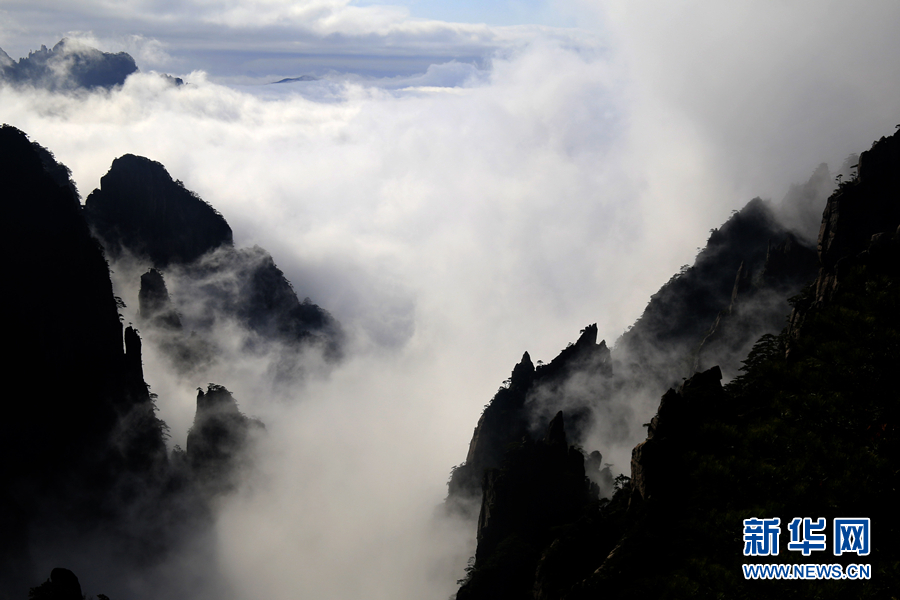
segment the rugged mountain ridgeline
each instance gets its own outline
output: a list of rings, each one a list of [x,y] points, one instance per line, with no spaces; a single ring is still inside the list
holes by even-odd
[[[43,44],[38,51],[34,51],[16,61],[0,48],[0,81],[19,86],[25,85],[46,90],[66,92],[76,90],[110,89],[123,84],[129,75],[138,72],[138,68],[133,58],[126,52],[106,53],[78,42],[73,42],[65,38],[49,49]],[[161,75],[174,85],[182,85],[184,80],[166,75]]]
[[[527,353],[485,410],[473,436],[466,462],[452,470],[447,509],[466,512],[476,499],[478,546],[457,595],[458,600],[734,597],[883,598],[900,584],[900,553],[893,542],[898,526],[898,395],[894,378],[900,347],[900,133],[876,142],[826,201],[816,253],[804,241],[806,231],[790,231],[780,223],[810,221],[795,204],[814,206],[831,175],[821,166],[806,185],[794,187],[777,213],[757,198],[712,234],[692,267],[684,268],[653,296],[643,315],[610,351],[597,341],[594,325],[550,363],[535,369]],[[779,517],[785,526],[793,517],[871,517],[873,551],[867,556],[787,552],[786,528],[779,557],[743,557],[743,519]],[[597,453],[587,456],[580,446],[597,439],[611,447],[623,438],[608,433],[630,425],[636,399],[651,393],[663,396],[641,442],[633,450],[629,476],[616,477],[613,489],[604,488]],[[741,564],[762,562],[871,563],[871,581],[745,581]],[[548,386],[548,367],[559,376]]]
[[[331,315],[307,299],[301,301],[270,255],[261,248],[234,248],[232,230],[220,213],[170,176],[160,163],[129,154],[116,159],[100,184],[85,200],[85,216],[119,272],[133,272],[134,285],[140,284],[140,324],[153,341],[165,349],[173,361],[173,367],[184,373],[200,372],[216,359],[215,329],[234,324],[245,333],[243,347],[248,352],[277,352],[275,379],[288,382],[304,375],[300,353],[314,346],[329,360],[340,358],[343,332]]]
[[[239,320],[256,333],[252,341],[290,347],[298,359],[301,348],[322,347],[333,356],[339,353],[339,325],[311,302],[300,303],[269,255],[260,249],[236,250],[231,242],[231,230],[220,215],[170,178],[161,165],[135,156],[118,159],[83,209],[66,167],[15,127],[0,127],[0,184],[4,213],[1,238],[7,262],[0,305],[7,318],[3,340],[11,351],[3,363],[6,416],[0,423],[3,486],[0,501],[0,598],[22,598],[61,563],[79,572],[103,572],[107,593],[129,596],[128,590],[167,590],[165,580],[144,580],[170,552],[204,536],[211,524],[211,504],[236,487],[241,469],[251,468],[255,440],[264,433],[264,425],[243,415],[227,388],[214,384],[198,392],[196,416],[184,449],[166,450],[167,426],[156,417],[155,398],[143,376],[141,337],[133,326],[123,327],[106,258],[129,253],[130,260],[191,273],[214,274],[229,278],[242,293],[217,290],[228,311],[225,317]],[[160,270],[152,267],[141,278],[141,326],[181,335],[181,316],[174,310]],[[195,344],[174,345],[173,362],[214,360],[215,347],[203,341],[202,330]],[[207,578],[215,579],[213,563],[194,557]],[[107,251],[92,234],[86,216],[103,232]],[[53,573],[67,586],[65,569]],[[36,598],[56,585],[50,580]]]

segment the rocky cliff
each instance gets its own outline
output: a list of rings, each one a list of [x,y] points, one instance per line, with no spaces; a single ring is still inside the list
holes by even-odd
[[[565,349],[550,363],[534,366],[527,351],[507,381],[485,408],[473,433],[465,463],[454,469],[449,484],[449,503],[459,506],[482,494],[482,481],[486,470],[499,467],[504,459],[508,446],[537,435],[542,425],[548,422],[549,416],[564,408],[574,408],[568,418],[570,430],[580,431],[590,427],[592,414],[584,409],[585,397],[600,394],[610,374],[609,368],[610,354],[604,340],[597,344],[597,325],[593,324],[583,329],[578,341]],[[580,382],[577,389],[568,389],[567,384],[574,374],[589,373],[595,375]]]
[[[0,307],[8,322],[4,330],[4,343],[13,350],[3,362],[3,378],[11,387],[5,401],[7,416],[0,425],[0,454],[17,459],[2,461],[2,561],[8,565],[28,565],[22,548],[41,539],[52,539],[59,527],[71,532],[90,530],[96,523],[115,519],[148,483],[152,486],[167,466],[163,424],[156,418],[152,400],[141,369],[140,342],[135,330],[122,328],[106,262],[99,244],[90,234],[71,183],[59,176],[68,171],[17,129],[4,125],[0,131],[0,182],[4,212],[0,235],[4,255],[11,258],[3,276],[7,282]],[[23,572],[5,568],[2,575],[15,581]]]
[[[167,426],[156,417],[155,398],[145,381],[141,337],[133,326],[123,328],[118,311],[125,306],[115,295],[101,244],[92,237],[66,168],[19,130],[5,125],[0,130],[0,198],[4,210],[0,243],[9,260],[0,307],[7,320],[3,341],[13,350],[3,362],[3,377],[10,387],[5,397],[6,416],[0,423],[0,479],[3,483],[0,498],[0,598],[20,598],[63,559],[74,569],[104,565],[112,589],[126,588],[134,574],[150,568],[193,536],[202,536],[209,527],[212,501],[234,488],[238,471],[250,465],[251,441],[262,424],[242,415],[225,387],[212,385],[198,400],[197,416],[186,454],[166,450]],[[142,316],[161,327],[178,328],[160,272],[148,272],[141,300]],[[76,589],[77,579],[66,569],[54,569],[49,582],[32,590],[41,598]]]
[[[181,287],[165,291],[169,308],[162,322],[158,316],[144,321],[146,327],[160,326],[173,332],[177,312],[179,322],[189,321],[190,327],[201,338],[190,340],[168,336],[159,342],[168,349],[177,349],[174,365],[187,370],[202,364],[198,356],[212,357],[201,346],[213,347],[213,342],[204,339],[213,329],[234,321],[257,337],[248,340],[248,344],[268,347],[273,342],[286,346],[288,354],[310,346],[318,346],[330,360],[340,357],[343,334],[339,324],[329,313],[307,299],[300,302],[292,286],[267,252],[259,247],[238,249],[234,247],[232,230],[222,215],[172,177],[161,164],[143,157],[126,155],[115,160],[99,186],[85,200],[85,212],[89,222],[114,262],[124,259],[135,260],[150,269],[140,276],[142,303],[157,297],[162,301],[160,280],[165,273]],[[290,364],[299,362],[297,357],[285,355],[284,377],[291,377]],[[195,360],[184,360],[189,345],[194,347]],[[158,309],[147,304],[148,312],[158,313]]]
[[[230,491],[236,487],[241,470],[252,468],[252,448],[255,441],[266,429],[261,421],[249,418],[241,413],[233,396],[223,385],[210,384],[206,392],[198,388],[197,405],[193,426],[187,435],[186,458],[193,475],[201,486],[204,494],[212,496]]]
[[[128,154],[114,160],[109,172],[101,178],[100,187],[92,192],[85,201],[85,213],[91,226],[103,242],[112,259],[117,259],[124,250],[140,256],[147,256],[155,268],[165,268],[171,263],[189,263],[222,246],[233,246],[233,234],[225,219],[213,208],[172,178],[161,164],[143,157]]]
[[[483,477],[477,553],[457,598],[473,599],[498,597],[548,599],[733,597],[814,598],[826,589],[832,598],[881,598],[900,583],[897,549],[883,540],[866,560],[877,574],[863,582],[768,582],[743,579],[741,564],[762,561],[742,556],[742,521],[747,518],[780,517],[783,523],[808,514],[832,519],[853,513],[870,517],[889,541],[900,527],[895,512],[900,444],[897,424],[900,417],[892,375],[898,356],[900,329],[900,216],[897,212],[900,134],[879,141],[859,157],[860,175],[843,182],[826,203],[815,263],[801,238],[779,226],[765,206],[755,200],[713,235],[694,266],[675,277],[652,300],[640,321],[620,341],[600,369],[608,383],[586,405],[592,410],[616,395],[655,386],[663,373],[678,373],[692,358],[694,366],[710,365],[663,394],[655,415],[647,424],[646,439],[633,449],[629,477],[619,476],[610,500],[591,495],[541,536],[519,535],[499,543],[486,534],[485,523],[500,523],[504,532],[523,532],[541,518],[527,512],[548,489],[517,488],[516,500],[504,505],[500,473],[519,460],[516,469],[541,471],[547,461],[510,446],[498,467],[487,468]],[[743,370],[723,386],[723,370],[714,365],[717,355],[732,361],[746,338],[762,324],[770,329],[743,355]],[[844,566],[861,557],[807,557],[784,550],[775,562],[835,562]],[[778,333],[774,305],[782,316],[805,275],[813,281],[791,300],[791,325]],[[490,437],[484,415],[474,437]],[[509,382],[523,382],[529,362]],[[527,421],[521,409],[512,412],[515,424]],[[553,467],[558,477],[573,470],[561,464]],[[714,324],[703,336],[703,321],[712,315]],[[696,339],[704,340],[692,355],[690,348]]]

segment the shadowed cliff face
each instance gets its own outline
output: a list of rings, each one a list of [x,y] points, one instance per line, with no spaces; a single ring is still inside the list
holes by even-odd
[[[597,598],[732,597],[821,598],[823,581],[800,587],[796,582],[746,581],[740,565],[760,560],[742,557],[741,519],[780,517],[784,524],[797,515],[813,514],[831,519],[849,514],[867,515],[890,540],[900,531],[896,513],[900,432],[893,366],[899,358],[900,217],[896,201],[900,180],[899,134],[881,140],[860,157],[861,176],[841,185],[829,199],[823,217],[819,245],[820,275],[790,302],[795,306],[790,329],[762,336],[745,357],[743,373],[723,387],[723,372],[717,366],[696,374],[663,395],[643,441],[632,450],[630,478],[621,478],[610,502],[586,503],[539,542],[525,543],[523,536],[504,544],[492,539],[488,522],[498,523],[507,532],[520,530],[536,518],[520,514],[546,491],[520,488],[515,501],[504,505],[500,472],[488,470],[484,478],[478,552],[458,598],[475,599],[496,597],[580,600]],[[762,323],[770,309],[758,297],[785,295],[812,266],[809,251],[791,234],[767,246],[764,259],[748,270],[746,259],[736,272],[728,309],[720,313],[697,359],[714,363],[717,354],[731,361],[737,349],[721,340],[743,340],[749,333],[734,329]],[[866,558],[878,576],[862,583],[825,582],[834,598],[882,598],[900,582],[896,548],[888,542]],[[688,311],[677,290],[697,292],[690,279],[680,286],[671,286],[656,298],[664,310]],[[617,372],[614,360],[607,393],[623,393],[649,383],[628,378],[645,371]],[[675,323],[658,339],[671,341],[684,333]],[[526,453],[509,447],[502,464],[511,464]],[[821,562],[820,557],[792,554],[786,562]],[[543,462],[533,455],[524,462],[539,472]],[[860,557],[828,558],[845,566]],[[646,360],[651,376],[658,366]]]
[[[91,236],[66,168],[14,127],[0,127],[0,195],[5,217],[0,225],[0,245],[10,259],[0,306],[9,323],[4,329],[4,342],[14,350],[3,362],[3,378],[13,386],[4,398],[7,417],[0,422],[0,479],[3,483],[0,504],[0,597],[20,598],[53,567],[63,563],[80,573],[103,574],[108,591],[132,591],[173,555],[192,547],[191,559],[203,573],[196,578],[200,587],[216,589],[214,560],[195,546],[209,533],[213,503],[236,487],[239,473],[251,466],[251,444],[262,424],[241,414],[227,389],[213,384],[199,397],[195,425],[184,453],[176,448],[171,459],[166,448],[167,426],[156,417],[154,399],[144,378],[141,337],[133,326],[123,329],[118,312],[122,301],[113,295],[110,273],[99,242]],[[140,299],[142,317],[159,329],[179,331],[178,315],[172,309],[161,273],[150,270],[144,278],[145,289]],[[54,568],[50,581],[33,589],[47,598],[75,589],[78,580],[70,571]],[[166,589],[166,582],[156,582],[153,589]]]
[[[194,478],[198,481],[204,494],[211,496],[233,490],[237,484],[240,471],[251,467],[250,456],[254,440],[266,430],[260,421],[248,418],[240,412],[233,396],[224,386],[210,384],[206,393],[198,389],[197,406],[193,427],[188,434],[186,448],[186,459]]]
[[[123,84],[127,76],[138,71],[135,60],[126,52],[107,53],[70,42],[64,38],[51,49],[42,45],[40,50],[32,52],[26,57],[14,61],[0,49],[0,79],[19,85],[29,85],[50,90],[65,90],[103,88],[110,88]]]
[[[790,335],[794,338],[800,336],[807,315],[830,300],[841,288],[841,281],[854,273],[855,269],[871,260],[877,262],[889,253],[887,249],[900,226],[900,205],[896,200],[900,191],[900,130],[891,136],[876,141],[870,149],[859,156],[857,170],[851,177],[845,179],[829,198],[823,214],[818,241],[819,272],[815,282],[793,301],[794,308],[790,317]],[[787,351],[792,351],[789,343]]]
[[[481,495],[482,480],[485,470],[500,467],[509,445],[521,442],[524,437],[536,436],[542,423],[548,423],[547,412],[572,408],[569,428],[581,431],[591,428],[593,413],[585,409],[588,399],[603,401],[598,397],[609,376],[609,351],[604,342],[597,343],[597,326],[591,325],[584,329],[578,341],[562,351],[552,362],[535,368],[527,351],[523,356],[522,361],[515,367],[507,384],[500,389],[484,411],[474,431],[465,463],[454,469],[449,484],[449,503],[465,505],[466,501]],[[598,375],[588,381],[580,381],[581,373],[594,373]],[[574,378],[579,379],[579,386],[567,386]]]
[[[126,250],[138,255],[146,255],[154,267],[164,268],[171,263],[188,263],[221,246],[233,246],[232,231],[223,217],[210,206],[173,179],[160,163],[129,154],[116,159],[108,172],[101,180],[100,188],[92,192],[84,202],[87,219],[105,245],[112,258],[116,259]]]
[[[0,299],[0,309],[8,321],[4,329],[4,343],[14,351],[3,361],[4,381],[11,383],[13,392],[5,395],[6,418],[0,425],[3,491],[0,518],[4,533],[1,545],[4,565],[19,565],[24,570],[2,569],[6,585],[27,575],[26,536],[34,546],[42,539],[65,533],[92,530],[100,521],[113,520],[167,467],[163,425],[155,416],[152,401],[141,370],[140,341],[134,329],[122,330],[105,259],[98,242],[91,237],[72,186],[59,175],[67,171],[45,150],[39,150],[16,128],[5,126],[0,131],[0,182],[4,214],[0,239],[4,255],[11,258],[3,274],[8,286]]]
[[[584,457],[581,452],[567,443],[563,414],[559,412],[550,422],[543,437],[535,441],[528,436],[507,452],[500,467],[486,471],[483,483],[483,496],[477,530],[478,547],[475,558],[473,578],[461,587],[457,596],[458,600],[489,597],[500,599],[530,597],[534,573],[541,551],[553,538],[552,528],[573,522],[590,500],[590,483],[585,476]]]
[[[821,270],[816,290],[817,300],[824,300],[838,285],[838,265],[841,259],[863,251],[873,235],[884,232],[892,234],[900,223],[900,204],[896,200],[900,190],[900,135],[896,133],[888,138],[883,137],[873,144],[872,148],[860,155],[858,165],[858,176],[842,183],[836,193],[830,197],[824,213],[818,241],[818,248]]]
[[[275,353],[276,380],[288,382],[302,376],[304,368],[296,353],[314,347],[328,359],[340,358],[343,334],[338,323],[325,311],[307,299],[300,303],[293,288],[267,252],[259,247],[234,249],[232,231],[222,215],[170,176],[161,164],[142,157],[126,155],[115,160],[107,174],[101,180],[101,187],[90,194],[85,203],[86,216],[115,263],[116,270],[140,281],[141,319],[154,342],[171,357],[173,366],[185,374],[204,369],[216,356],[215,328],[238,326],[244,329],[244,349],[256,353]],[[135,263],[150,270],[141,274],[133,273]],[[167,302],[165,311],[158,304]]]

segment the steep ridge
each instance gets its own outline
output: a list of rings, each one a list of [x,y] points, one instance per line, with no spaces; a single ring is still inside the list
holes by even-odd
[[[627,425],[634,397],[658,397],[671,385],[710,360],[725,359],[731,376],[737,375],[741,360],[760,334],[779,331],[791,309],[787,300],[815,276],[815,253],[804,241],[780,223],[768,203],[756,198],[713,233],[693,266],[672,277],[651,299],[637,323],[619,339],[611,353],[603,341],[587,360],[581,355],[597,341],[596,324],[584,329],[579,340],[548,364],[535,369],[527,352],[508,382],[485,408],[473,435],[465,463],[454,469],[450,481],[450,502],[481,495],[480,482],[485,469],[499,467],[506,445],[519,441],[528,428],[548,421],[557,410],[565,409],[575,443],[585,443],[584,434],[601,419],[621,431],[620,442],[628,439]],[[819,167],[807,183],[793,188],[784,202],[796,222],[822,190],[828,167]],[[606,484],[602,492],[609,494],[612,489]],[[787,201],[800,202],[799,209]]]
[[[172,364],[185,371],[201,368],[212,355],[213,342],[207,338],[222,322],[235,321],[254,335],[246,341],[248,351],[276,342],[284,346],[283,377],[291,378],[299,359],[294,354],[307,347],[316,346],[329,360],[340,358],[343,334],[339,324],[329,313],[307,299],[299,301],[292,286],[267,252],[258,247],[238,249],[234,247],[232,230],[222,215],[172,177],[161,164],[143,157],[125,155],[115,160],[99,186],[85,200],[85,211],[88,221],[114,262],[136,260],[147,269],[140,277],[142,298],[157,295],[161,277],[176,284],[173,290],[166,289],[169,304],[167,324],[144,318],[144,325],[152,333],[168,334],[152,336],[164,349],[177,351]],[[175,313],[182,325],[199,335],[200,339],[188,340],[173,323]],[[193,345],[193,353],[184,349]]]
[[[75,529],[89,529],[98,521],[115,519],[122,505],[138,495],[145,482],[154,482],[167,465],[163,424],[155,416],[152,399],[142,375],[139,338],[132,328],[122,329],[105,258],[97,241],[91,237],[70,183],[61,184],[58,175],[66,169],[54,161],[52,170],[44,168],[51,155],[30,142],[24,133],[7,125],[0,128],[0,180],[3,190],[4,217],[0,237],[5,256],[12,257],[3,275],[7,283],[0,306],[7,319],[3,342],[14,350],[3,362],[4,380],[14,385],[6,399],[7,416],[0,425],[0,454],[16,459],[2,461],[3,498],[0,513],[4,533],[1,545],[4,564],[19,565],[27,561],[25,540],[54,535],[52,529],[79,524]],[[4,575],[17,580],[17,569],[3,569]]]
[[[860,176],[844,182],[826,203],[819,240],[819,276],[796,298],[790,324],[780,335],[765,334],[745,357],[743,373],[725,386],[718,366],[696,374],[665,394],[642,442],[632,451],[631,478],[618,477],[612,499],[585,503],[526,552],[512,543],[482,559],[481,545],[458,596],[469,599],[498,597],[579,600],[591,598],[788,597],[882,598],[900,584],[899,554],[892,542],[900,526],[896,513],[900,443],[897,426],[900,415],[892,373],[900,354],[900,296],[900,220],[896,200],[900,195],[900,133],[878,141],[859,158]],[[817,556],[786,551],[787,529],[782,530],[782,554],[771,557],[743,557],[742,520],[779,517],[784,526],[793,518],[812,515],[816,518],[868,517],[876,530],[870,555],[833,556],[830,550]],[[872,579],[859,581],[761,581],[744,579],[742,563],[872,564]],[[493,475],[484,477],[482,506],[492,505],[491,519],[513,518],[540,493],[520,489],[516,507],[499,516]],[[790,252],[782,245],[768,247],[768,271],[776,270]]]
[[[690,373],[696,362],[702,362],[700,348],[704,345],[707,352],[715,337],[724,338],[717,346],[716,360],[731,359],[720,365],[730,378],[737,374],[741,359],[757,337],[766,332],[780,329],[790,309],[784,298],[797,292],[815,276],[815,253],[810,246],[780,223],[770,204],[758,198],[752,200],[718,229],[712,231],[706,245],[698,254],[692,266],[684,268],[652,296],[644,312],[634,325],[616,341],[614,356],[617,372],[630,379],[653,380],[660,392]],[[722,325],[725,321],[730,322],[733,335],[725,336]],[[819,188],[818,178],[814,175],[805,187]],[[728,357],[720,355],[724,345],[735,347]]]
[[[770,513],[793,510],[818,515],[873,514],[891,533],[895,527],[883,496],[896,475],[887,470],[897,456],[889,388],[886,377],[860,374],[889,372],[888,359],[874,350],[857,357],[859,344],[894,347],[888,340],[895,329],[890,288],[897,271],[895,255],[900,242],[895,232],[900,219],[894,212],[899,168],[894,137],[881,140],[859,158],[859,165],[872,165],[865,179],[850,177],[828,200],[821,228],[818,259],[803,240],[805,232],[788,230],[766,204],[756,198],[713,234],[693,267],[683,270],[656,294],[639,321],[618,342],[603,367],[605,383],[581,408],[596,419],[598,405],[615,405],[616,397],[631,398],[693,369],[700,372],[664,394],[656,415],[647,424],[647,439],[632,451],[631,477],[617,477],[611,500],[601,499],[595,489],[577,511],[525,547],[518,543],[485,545],[482,529],[486,511],[495,522],[510,518],[520,528],[535,518],[517,515],[541,494],[521,487],[515,504],[498,503],[494,470],[515,459],[511,424],[533,421],[527,402],[511,413],[514,418],[494,425],[492,431],[508,445],[487,467],[471,452],[480,437],[491,439],[489,409],[505,400],[499,392],[479,422],[466,463],[452,472],[448,504],[461,497],[455,481],[461,470],[471,483],[479,478],[466,470],[470,463],[482,467],[478,547],[458,598],[610,598],[695,597],[709,589],[742,595],[746,589],[741,570],[741,524],[743,518],[780,516],[786,524],[794,515]],[[789,195],[807,202],[824,188],[827,167],[820,167],[805,186],[795,186]],[[854,460],[868,469],[868,492],[882,494],[874,501],[853,487],[850,477]],[[850,305],[866,326],[836,325]],[[877,562],[885,577],[897,577],[889,555]],[[839,344],[850,360],[828,354],[829,344]],[[865,587],[863,594],[876,598],[884,584]],[[844,307],[833,303],[831,297],[844,286]],[[769,592],[775,596],[793,593],[775,584]],[[772,335],[784,326],[792,304],[791,329]],[[814,276],[819,262],[819,278],[788,302]],[[855,425],[835,427],[835,414]],[[837,447],[821,452],[824,439],[831,439]],[[724,387],[720,358],[730,371]],[[514,373],[508,392],[524,379]],[[841,247],[851,256],[827,256]],[[806,330],[810,317],[817,323],[813,332]],[[872,317],[885,327],[873,332]],[[876,299],[865,296],[873,290],[883,290]],[[853,362],[860,370],[847,369],[845,362]],[[816,594],[810,587],[797,595]],[[773,472],[781,487],[771,485]],[[841,587],[837,597],[852,593]],[[835,369],[825,377],[821,369]]]
[[[594,323],[583,330],[577,342],[563,350],[552,362],[535,368],[527,351],[523,356],[522,361],[515,367],[506,385],[500,388],[492,400],[485,408],[474,431],[465,463],[453,469],[449,483],[449,502],[460,510],[482,494],[482,481],[486,470],[498,468],[504,459],[508,446],[533,437],[547,421],[547,410],[558,411],[573,404],[565,388],[565,384],[573,373],[591,373],[597,375],[582,383],[580,394],[599,395],[609,375],[610,354],[604,340],[597,344],[597,327]],[[568,418],[570,428],[578,430],[590,427],[591,414],[583,410],[575,410]],[[580,398],[574,404],[582,404]],[[545,401],[552,396],[553,402]]]
[[[193,537],[207,535],[214,501],[234,488],[239,470],[252,468],[253,442],[263,432],[262,424],[241,414],[227,389],[213,384],[199,397],[196,420],[184,452],[166,450],[167,426],[156,417],[155,398],[144,378],[141,337],[133,327],[123,328],[118,311],[123,305],[114,295],[109,268],[99,242],[92,237],[66,168],[18,129],[4,125],[0,130],[0,186],[3,192],[2,250],[11,258],[4,275],[6,283],[0,304],[8,320],[3,341],[13,350],[3,362],[3,376],[12,387],[5,397],[6,418],[0,424],[0,474],[3,484],[0,500],[0,598],[20,598],[62,560],[74,569],[94,572],[102,565],[111,592],[125,593],[143,574]],[[166,327],[178,327],[161,275],[150,273],[141,305],[147,319]],[[78,580],[68,571],[54,569],[44,593]],[[213,579],[216,570],[195,557]]]

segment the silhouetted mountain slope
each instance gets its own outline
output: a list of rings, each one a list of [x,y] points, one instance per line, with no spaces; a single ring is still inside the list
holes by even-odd
[[[484,491],[477,532],[478,547],[472,579],[460,588],[456,600],[489,596],[498,599],[530,596],[534,573],[542,548],[553,539],[552,528],[572,522],[590,501],[590,485],[585,476],[584,457],[576,448],[568,445],[562,411],[550,421],[543,438],[534,441],[528,435],[507,452],[501,467],[487,470],[484,479]]]
[[[193,475],[201,486],[203,493],[213,495],[232,490],[237,485],[237,478],[242,468],[249,468],[252,463],[249,452],[255,438],[265,430],[264,425],[258,420],[248,418],[240,412],[233,396],[224,386],[209,384],[206,394],[198,388],[197,405],[193,426],[187,435],[186,458]]]
[[[711,235],[707,245],[699,254],[694,265],[675,276],[655,294],[635,326],[622,336],[611,354],[604,343],[596,346],[596,324],[583,330],[581,338],[548,364],[534,368],[527,353],[513,371],[508,387],[501,388],[483,413],[473,436],[465,463],[453,469],[449,483],[448,508],[472,512],[472,498],[482,497],[482,516],[492,487],[491,472],[509,459],[512,446],[534,435],[535,423],[545,423],[557,410],[565,410],[575,442],[584,445],[591,431],[603,433],[607,448],[635,438],[630,428],[638,398],[660,395],[670,383],[691,372],[692,365],[723,358],[735,374],[741,360],[760,333],[780,330],[791,308],[786,300],[815,275],[815,253],[784,227],[767,204],[756,198]],[[546,597],[555,586],[562,585],[549,562],[541,562],[542,584],[535,583],[534,572],[539,559],[554,538],[545,535],[540,544],[510,554],[502,553],[505,575],[483,576],[484,569],[493,573],[498,560],[479,550],[464,590],[467,598],[491,598],[504,586],[522,591],[537,586]],[[597,450],[592,451],[587,482],[595,484],[589,497],[594,503],[613,492],[610,469],[599,470],[602,458]],[[804,187],[792,190],[795,195],[820,184],[821,172]],[[516,502],[531,504],[533,493],[524,490]],[[583,549],[585,541],[571,535],[568,543]],[[579,518],[597,520],[588,514],[578,514],[568,524]],[[551,555],[562,556],[559,540]]]
[[[737,336],[730,336],[726,344],[733,347],[729,357],[719,355],[717,359],[729,377],[736,376],[740,361],[759,334],[780,330],[790,309],[784,299],[797,292],[815,276],[814,251],[777,221],[775,213],[767,203],[756,197],[710,235],[706,245],[697,256],[694,264],[672,277],[651,299],[642,315],[631,328],[617,340],[613,354],[617,371],[627,377],[655,380],[662,390],[690,373],[698,358],[698,349],[713,330],[718,330],[722,338],[722,320],[730,321]],[[818,186],[818,179],[814,178],[806,186]]]
[[[153,479],[167,463],[162,424],[155,416],[151,398],[142,376],[139,339],[133,329],[122,330],[107,266],[98,242],[91,237],[70,183],[61,181],[60,173],[67,171],[17,129],[5,125],[0,130],[0,179],[4,211],[0,238],[4,255],[10,258],[4,272],[5,290],[0,299],[0,311],[7,317],[3,342],[14,351],[3,360],[4,380],[14,386],[6,398],[7,417],[0,424],[3,494],[1,511],[3,561],[12,565],[24,561],[24,537],[51,533],[35,533],[39,522],[52,529],[56,519],[88,529],[98,519],[115,518],[119,500],[133,495],[143,480]],[[17,573],[4,569],[4,576],[15,578]]]
[[[31,589],[28,596],[29,600],[84,600],[80,583],[76,575],[70,570],[63,568],[54,568],[51,572],[49,579],[42,584]]]
[[[170,459],[165,442],[167,427],[156,417],[154,398],[144,380],[140,337],[133,327],[123,329],[117,309],[125,306],[113,294],[110,272],[99,242],[91,235],[66,168],[16,128],[0,127],[0,194],[4,210],[0,242],[8,261],[0,307],[6,317],[3,340],[12,350],[3,361],[2,373],[10,388],[4,399],[6,412],[0,426],[0,598],[23,598],[27,589],[61,561],[76,569],[94,572],[99,564],[108,572],[110,591],[128,589],[135,574],[152,567],[193,535],[202,536],[211,523],[211,502],[236,486],[235,473],[251,465],[251,439],[262,424],[241,415],[226,388],[212,384],[201,400],[186,454],[177,450]],[[178,328],[177,314],[171,310],[161,273],[149,272],[141,302],[145,318],[168,328]],[[50,583],[34,588],[40,594],[56,594],[72,572],[54,570]]]
[[[769,204],[757,198],[735,213],[720,229],[714,231],[693,265],[674,276],[653,296],[636,324],[620,338],[611,354],[604,342],[593,354],[591,366],[580,355],[597,341],[596,325],[585,329],[581,338],[548,364],[535,370],[527,353],[513,373],[508,389],[501,389],[486,408],[476,428],[465,463],[455,469],[450,482],[450,501],[478,494],[483,470],[499,466],[507,444],[518,441],[533,424],[546,422],[557,410],[566,409],[575,442],[584,443],[584,435],[598,419],[607,422],[607,430],[618,430],[620,437],[608,442],[617,443],[630,439],[627,429],[635,397],[657,397],[670,385],[709,361],[724,363],[731,376],[736,375],[741,361],[760,334],[779,331],[791,309],[787,300],[815,276],[815,252],[778,221]],[[796,221],[820,195],[827,169],[820,167],[805,185],[793,187],[786,200],[804,204],[792,212]],[[788,204],[782,210],[792,210]]]
[[[14,84],[23,84],[53,90],[68,90],[82,88],[109,88],[123,84],[127,76],[138,70],[133,58],[125,52],[107,53],[62,39],[51,50],[42,45],[39,51],[30,52],[28,56],[14,61],[0,49],[0,78]]]
[[[740,364],[760,335],[780,330],[784,326],[789,305],[787,299],[802,289],[815,272],[817,261],[815,251],[802,244],[792,233],[786,233],[778,244],[769,243],[763,265],[754,272],[743,263],[738,270],[728,307],[719,314],[694,355],[693,371],[702,371],[714,364],[721,365],[730,378],[737,374]]]
[[[578,341],[564,350],[550,363],[535,368],[527,352],[523,356],[522,360],[514,369],[507,385],[501,388],[486,407],[474,431],[465,463],[454,469],[449,484],[449,500],[451,504],[460,504],[473,497],[482,495],[482,480],[486,470],[499,467],[510,444],[515,444],[534,435],[547,420],[549,411],[558,411],[573,404],[584,406],[584,398],[571,402],[564,387],[571,374],[585,372],[596,373],[598,377],[585,380],[579,392],[590,394],[601,389],[609,375],[609,351],[604,342],[597,343],[597,328],[595,324],[586,327]],[[570,417],[570,428],[584,429],[590,426],[591,414],[576,409]],[[546,402],[548,396],[553,398],[552,402]]]
[[[325,311],[307,299],[300,303],[291,285],[266,251],[258,247],[234,249],[232,230],[220,213],[172,178],[161,164],[142,157],[126,155],[115,160],[109,171],[101,180],[101,186],[89,195],[85,203],[85,215],[112,258],[117,261],[127,254],[155,269],[175,275],[175,280],[189,283],[190,298],[180,297],[177,288],[171,300],[172,311],[189,304],[194,310],[185,309],[180,321],[191,320],[190,327],[201,334],[220,324],[219,320],[234,319],[260,338],[249,343],[261,346],[274,342],[295,346],[318,344],[330,358],[338,358],[343,335],[338,323]],[[198,363],[177,361],[180,367],[190,369]],[[166,340],[167,345],[184,345],[185,340]],[[141,276],[142,287],[154,285],[152,281]],[[290,369],[286,363],[283,376],[288,378]],[[148,287],[144,294],[153,294]]]
[[[114,260],[124,251],[148,256],[155,268],[165,268],[171,263],[188,263],[221,246],[233,246],[233,234],[225,219],[209,205],[172,178],[161,164],[143,157],[128,154],[114,160],[109,172],[101,178],[100,188],[91,192],[85,202],[86,217]]]
[[[469,599],[494,598],[500,589],[509,598],[581,600],[601,598],[883,598],[900,585],[900,551],[893,542],[900,526],[897,515],[900,407],[894,374],[900,355],[900,215],[896,209],[900,179],[900,134],[881,140],[860,157],[861,177],[845,183],[828,199],[819,240],[820,276],[796,299],[790,330],[763,336],[748,355],[741,375],[724,387],[718,366],[697,374],[664,395],[648,427],[647,439],[632,451],[631,478],[619,479],[611,502],[587,503],[530,547],[512,544],[490,548],[493,559],[482,559],[481,548],[458,597]],[[831,554],[832,534],[827,534],[828,550],[808,557],[786,548],[790,519],[807,516],[833,518],[871,517],[873,550],[867,556]],[[744,579],[742,563],[872,564],[872,579],[858,581],[765,581]],[[781,554],[771,557],[743,557],[743,519],[780,517],[782,522]],[[492,476],[485,477],[482,503],[493,506],[492,520],[513,519],[510,530],[528,525],[518,514],[543,492],[521,488],[513,508],[492,500]],[[770,247],[764,275],[793,270],[789,242]],[[734,289],[741,294],[740,274]]]

